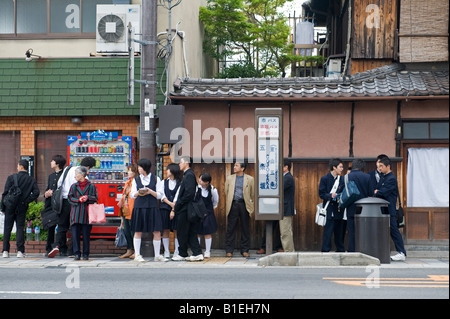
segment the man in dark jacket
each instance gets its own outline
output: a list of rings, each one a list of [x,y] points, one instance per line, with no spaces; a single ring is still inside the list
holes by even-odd
[[[66,159],[61,155],[54,155],[50,164],[51,168],[55,171],[48,176],[48,184],[44,194],[45,202],[44,210],[41,212],[43,223],[43,227],[48,230],[47,237],[47,242],[46,246],[47,256],[52,249],[55,238],[55,230],[58,220],[58,216],[51,206],[51,198],[53,193],[57,188],[58,181],[61,176],[63,172],[64,167],[66,163]]]
[[[364,161],[360,159],[356,159],[352,161],[352,167],[351,171],[348,175],[348,181],[354,181],[360,193],[360,195],[357,200],[371,196],[370,187],[370,178],[369,174],[363,172],[365,165]],[[347,220],[348,242],[348,252],[355,252],[355,229],[354,218],[356,211],[356,206],[354,202],[351,205],[347,207]]]
[[[292,219],[295,214],[295,181],[290,171],[291,167],[291,163],[289,161],[285,161],[283,166],[284,200],[283,219],[279,221],[280,227],[280,232],[282,245],[285,252],[293,252],[295,251],[294,247],[292,225]]]
[[[398,184],[397,179],[391,171],[391,160],[387,157],[380,160],[379,167],[380,172],[383,174],[381,182],[378,186],[379,186],[374,192],[374,196],[382,198],[389,202],[388,206],[388,210],[390,215],[390,233],[396,249],[398,254],[391,256],[391,260],[396,261],[404,261],[406,258],[406,252],[402,236],[399,230],[397,225],[396,214],[396,208],[398,195]]]
[[[3,244],[3,258],[9,258],[10,242],[10,236],[15,221],[16,225],[16,235],[17,255],[18,259],[24,257],[25,247],[25,237],[24,239],[26,213],[28,209],[28,204],[37,199],[39,195],[39,191],[36,180],[32,176],[28,175],[28,168],[29,164],[27,160],[19,160],[17,168],[18,171],[17,176],[18,186],[20,189],[22,194],[16,207],[5,207],[3,200],[8,193],[8,192],[14,185],[14,174],[8,177],[5,186],[2,196],[1,211],[5,213],[4,233]]]
[[[182,157],[179,164],[180,168],[184,173],[184,176],[180,186],[178,195],[174,209],[175,214],[178,218],[177,223],[177,236],[179,243],[179,255],[172,258],[172,260],[177,261],[185,260],[192,261],[199,261],[203,260],[202,250],[198,241],[196,231],[196,223],[191,223],[188,219],[187,212],[189,203],[193,201],[197,186],[196,176],[190,167],[191,163],[191,159],[188,157]],[[192,251],[192,256],[188,258],[188,253],[187,251],[189,245]]]

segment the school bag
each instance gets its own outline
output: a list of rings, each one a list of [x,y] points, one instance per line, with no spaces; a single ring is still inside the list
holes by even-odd
[[[18,183],[17,174],[14,174],[13,177],[14,181],[14,185],[9,189],[7,194],[2,198],[2,206],[5,207],[5,211],[7,212],[14,211],[18,205],[22,196],[22,192],[20,188],[18,187]]]
[[[71,168],[71,166],[68,166],[65,171],[64,173],[62,182],[60,187],[59,187],[54,191],[53,192],[51,199],[51,206],[53,210],[54,211],[58,214],[60,214],[62,209],[63,201],[62,189],[63,189],[64,182],[68,172]]]

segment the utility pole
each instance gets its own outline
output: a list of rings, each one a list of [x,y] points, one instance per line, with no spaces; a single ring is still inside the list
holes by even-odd
[[[142,40],[149,45],[142,45],[141,50],[141,81],[140,97],[140,141],[139,145],[141,158],[149,158],[152,164],[152,172],[155,173],[156,163],[156,121],[155,116],[156,102],[157,62],[156,58],[157,42],[157,0],[142,0]]]
[[[156,60],[157,38],[157,0],[142,0],[142,41],[147,44],[141,46],[141,80],[137,82],[141,83],[140,96],[140,140],[139,144],[140,152],[140,158],[146,158],[150,160],[152,164],[152,173],[155,174],[156,170],[156,122],[154,113],[156,108],[156,92],[157,64]],[[152,238],[152,233],[143,233],[141,245],[141,254],[145,257],[154,256],[154,252]]]

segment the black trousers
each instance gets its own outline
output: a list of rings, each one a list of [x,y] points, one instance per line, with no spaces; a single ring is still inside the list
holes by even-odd
[[[5,213],[4,229],[3,244],[3,251],[9,252],[10,248],[10,238],[13,227],[16,221],[16,243],[17,251],[24,253],[25,251],[25,221],[26,217],[27,205],[19,204],[18,208],[13,212],[9,212]]]
[[[240,239],[240,253],[248,252],[250,248],[250,216],[245,206],[245,202],[243,201],[233,201],[230,211],[227,218],[227,227],[225,243],[225,247],[226,253],[232,253],[235,247],[236,229],[239,222],[241,234]]]
[[[181,257],[188,257],[188,247],[190,247],[192,251],[193,256],[196,256],[202,254],[202,250],[198,241],[196,229],[196,223],[192,223],[188,221],[187,215],[187,211],[183,211],[178,214],[177,229],[177,237],[179,244],[178,252]]]
[[[76,223],[71,226],[72,238],[73,252],[75,256],[81,256],[80,240],[81,234],[83,237],[83,256],[84,256],[88,257],[90,252],[90,236],[92,228],[92,225],[88,224],[80,224]]]
[[[71,206],[67,199],[63,199],[63,204],[60,215],[58,217],[58,230],[56,235],[56,239],[53,247],[58,247],[61,253],[64,254],[68,253],[71,254],[71,250],[67,247],[67,232],[70,227],[70,214]]]

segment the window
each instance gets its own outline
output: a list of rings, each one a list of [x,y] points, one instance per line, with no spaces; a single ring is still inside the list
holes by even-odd
[[[408,148],[407,179],[407,207],[449,207],[449,148]]]
[[[403,139],[449,139],[449,122],[434,121],[424,122],[406,122],[406,120],[403,124]]]
[[[0,0],[0,38],[12,38],[16,37],[25,38],[27,34],[33,35],[33,39],[38,35],[42,35],[43,38],[48,37],[70,37],[78,36],[83,37],[93,37],[96,29],[96,4],[119,4],[128,3],[131,1],[107,0]]]

